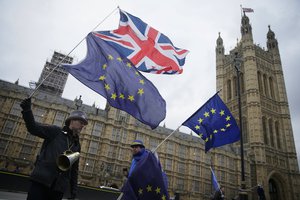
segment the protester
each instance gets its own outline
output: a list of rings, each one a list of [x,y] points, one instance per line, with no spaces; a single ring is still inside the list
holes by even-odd
[[[215,192],[213,200],[224,200],[225,194],[225,190],[224,186],[220,186],[219,190],[215,190],[217,191]]]
[[[63,171],[58,168],[56,161],[58,157],[66,151],[80,152],[79,134],[88,123],[86,114],[83,112],[78,110],[71,112],[70,116],[66,119],[64,127],[60,127],[52,125],[48,125],[36,123],[31,108],[31,98],[26,98],[21,103],[22,113],[25,124],[29,133],[44,139],[39,155],[38,155],[35,163],[35,167],[31,175],[31,185],[28,192],[27,200],[61,200],[69,184],[70,184],[70,190],[71,196],[69,199],[76,199],[77,189],[78,171],[79,159],[67,170]]]
[[[140,140],[134,140],[132,144],[131,143],[132,153],[132,157],[133,157],[129,171],[128,176],[129,177],[132,173],[137,163],[142,159],[149,153],[148,150],[146,150],[144,145],[142,141]]]
[[[166,174],[162,169],[157,153],[145,149],[144,143],[140,140],[134,140],[130,146],[132,147],[132,157],[133,157],[129,171],[127,179],[121,190],[121,193],[118,199],[125,200],[137,199],[141,199],[140,195],[143,195],[143,199],[169,199],[168,188],[168,182]],[[156,191],[148,188],[153,186],[157,187]],[[148,192],[142,192],[147,190]]]
[[[259,184],[258,184],[257,188],[257,192],[259,199],[260,200],[266,200],[266,199],[263,187]]]

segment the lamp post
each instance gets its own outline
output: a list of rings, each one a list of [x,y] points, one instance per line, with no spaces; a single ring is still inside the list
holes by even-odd
[[[247,200],[248,198],[246,190],[245,174],[244,163],[244,157],[243,138],[242,116],[241,101],[241,97],[240,78],[241,68],[241,64],[243,60],[239,57],[238,56],[238,52],[235,52],[235,56],[233,61],[237,76],[237,90],[238,100],[239,118],[240,136],[240,141],[241,167],[241,188],[239,192],[240,200]]]

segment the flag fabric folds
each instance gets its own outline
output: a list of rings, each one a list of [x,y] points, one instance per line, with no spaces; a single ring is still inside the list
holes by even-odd
[[[215,192],[216,191],[220,190],[220,187],[214,172],[212,168],[210,166],[212,177],[212,184],[214,188]]]
[[[106,41],[122,55],[128,58],[138,70],[145,72],[160,74],[179,74],[183,71],[182,67],[185,62],[185,58],[188,53],[188,50],[178,48],[174,46],[169,38],[155,29],[148,25],[140,19],[120,9],[120,20],[118,29],[110,31],[103,31],[97,32],[96,36],[101,38]]]
[[[95,33],[90,33],[87,37],[87,53],[86,58],[76,65],[63,65],[64,68],[77,79],[84,84],[107,99],[108,103],[112,106],[128,113],[143,123],[149,125],[152,129],[156,128],[165,117],[166,113],[166,103],[154,85],[141,74],[125,56],[125,58],[103,40],[95,35]]]
[[[137,164],[134,171],[133,171],[131,176],[129,176],[127,181],[121,190],[123,194],[121,200],[152,200],[156,199],[163,200],[169,200],[169,196],[168,194],[167,187],[164,182],[162,171],[161,167],[159,162],[153,153],[149,152],[144,159],[140,160]]]
[[[210,148],[218,147],[238,141],[240,138],[240,132],[236,122],[234,118],[227,107],[221,99],[217,93],[212,97],[200,108],[189,118],[181,125],[187,126],[200,136],[204,140],[205,144],[205,152],[209,151]]]
[[[251,8],[242,8],[243,12],[253,12],[255,11]]]

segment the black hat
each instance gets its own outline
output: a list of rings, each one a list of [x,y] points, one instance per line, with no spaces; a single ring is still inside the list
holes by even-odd
[[[71,120],[81,120],[84,124],[85,125],[89,124],[88,123],[86,112],[85,114],[83,111],[75,110],[76,111],[72,111],[67,119],[66,118],[65,124],[68,125],[69,125]]]
[[[132,147],[135,146],[139,146],[143,148],[145,148],[145,147],[142,141],[140,140],[134,140],[130,146]]]

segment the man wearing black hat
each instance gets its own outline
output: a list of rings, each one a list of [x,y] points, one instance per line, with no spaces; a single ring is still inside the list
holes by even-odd
[[[60,170],[57,165],[57,158],[66,151],[76,152],[80,152],[79,134],[88,123],[86,114],[83,112],[78,110],[71,112],[70,116],[66,119],[64,128],[52,125],[38,124],[35,120],[31,108],[31,98],[26,98],[21,103],[22,113],[25,124],[29,133],[44,139],[39,155],[38,155],[35,163],[35,167],[31,175],[31,185],[28,192],[27,200],[61,200],[68,185],[70,183],[71,193],[71,199],[75,199],[77,191],[78,169],[79,160],[75,161],[73,165],[71,165],[69,170],[64,171]]]

